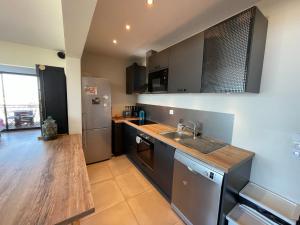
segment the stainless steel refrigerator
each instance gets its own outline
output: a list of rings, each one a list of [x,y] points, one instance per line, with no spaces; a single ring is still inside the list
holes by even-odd
[[[82,115],[83,131],[82,138],[83,146],[86,162],[88,164],[105,160],[110,158],[112,154],[111,151],[111,91],[109,81],[105,79],[92,77],[82,77]]]

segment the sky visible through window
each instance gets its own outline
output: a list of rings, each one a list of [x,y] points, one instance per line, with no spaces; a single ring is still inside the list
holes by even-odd
[[[7,115],[13,123],[14,121],[13,117],[14,117],[16,111],[28,110],[32,110],[35,116],[35,122],[39,120],[39,103],[38,82],[37,77],[24,75],[8,74],[4,73],[0,75],[3,79],[3,88],[1,81],[0,84],[0,130],[1,128],[1,118],[5,123],[4,107],[3,92],[5,97],[5,102],[7,110]]]

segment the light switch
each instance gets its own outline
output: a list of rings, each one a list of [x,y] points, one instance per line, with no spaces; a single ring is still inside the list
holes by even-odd
[[[170,109],[169,112],[170,115],[174,115],[174,110],[172,109]]]

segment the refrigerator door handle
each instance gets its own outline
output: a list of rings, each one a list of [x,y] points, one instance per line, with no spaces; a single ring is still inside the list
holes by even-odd
[[[82,116],[82,120],[83,130],[86,130],[86,113],[83,113]]]
[[[85,149],[87,145],[86,130],[86,114],[84,113],[82,114],[83,128],[83,133],[82,131],[83,139],[83,146]]]
[[[82,134],[83,138],[83,148],[86,149],[87,143],[86,132],[84,129]]]

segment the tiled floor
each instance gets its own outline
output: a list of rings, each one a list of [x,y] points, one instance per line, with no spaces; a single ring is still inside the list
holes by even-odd
[[[178,217],[172,210],[169,204],[152,185],[135,167],[127,158],[127,156],[113,157],[111,160],[95,164],[89,165],[88,169],[96,211],[95,213],[79,221],[81,225],[184,225]]]

